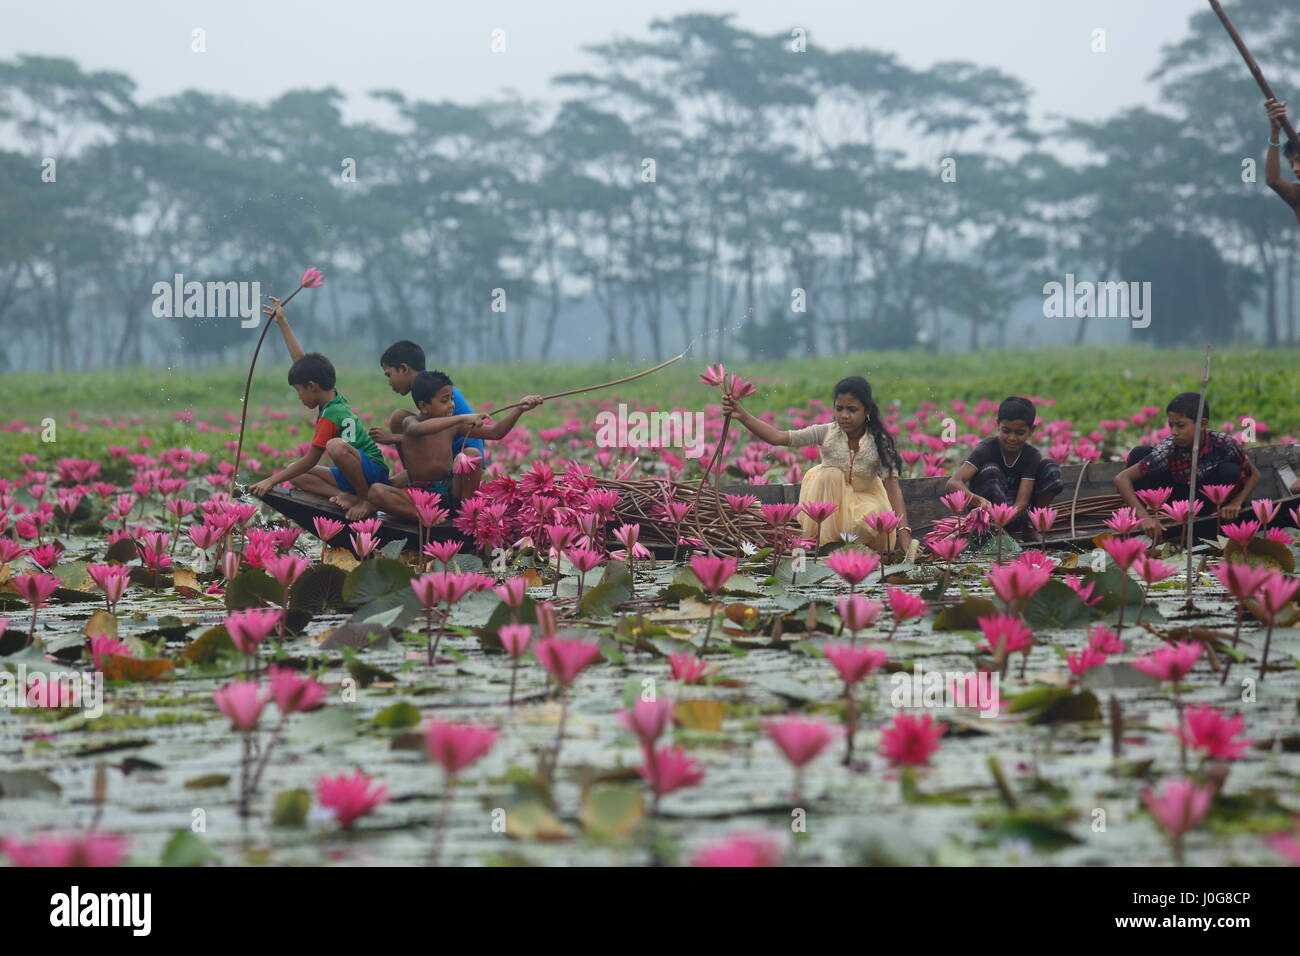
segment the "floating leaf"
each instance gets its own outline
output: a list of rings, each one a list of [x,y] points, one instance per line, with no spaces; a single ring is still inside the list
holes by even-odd
[[[189,829],[177,830],[163,849],[160,864],[167,867],[190,867],[199,866],[209,863],[220,863],[222,858],[218,852],[205,840]]]
[[[986,598],[975,597],[967,599],[956,605],[946,607],[935,616],[932,626],[934,631],[957,630],[980,630],[977,618],[997,614],[998,610],[992,601]]]
[[[115,615],[111,614],[105,609],[101,608],[93,612],[87,620],[83,629],[83,634],[88,637],[98,635],[104,635],[115,638],[118,636],[118,621]]]
[[[0,798],[24,798],[47,793],[57,795],[61,792],[60,786],[44,774],[36,771],[27,770],[0,771]]]
[[[116,654],[109,654],[104,657],[103,662],[104,679],[108,681],[117,681],[140,682],[160,679],[164,675],[173,670],[175,666],[171,660],[164,658],[139,658]]]
[[[594,839],[617,839],[632,836],[644,815],[644,790],[623,786],[599,785],[590,788],[583,796],[580,818],[584,831]]]
[[[228,610],[237,610],[263,606],[269,604],[282,606],[285,599],[283,587],[261,568],[250,568],[241,572],[227,584],[225,592],[225,605]]]
[[[330,565],[315,565],[307,569],[292,586],[289,592],[289,608],[305,610],[313,614],[319,614],[336,608],[343,603],[343,586],[347,575],[343,569]]]
[[[419,709],[405,701],[400,701],[381,711],[372,718],[372,722],[378,726],[390,729],[399,729],[414,726],[420,722],[421,716]]]
[[[674,717],[676,723],[684,729],[714,732],[721,731],[724,713],[724,708],[721,701],[705,699],[690,699],[679,701],[675,704]]]
[[[308,812],[312,802],[309,792],[304,789],[293,789],[278,793],[275,798],[271,816],[271,825],[277,827],[301,828],[305,826]]]
[[[399,561],[381,557],[368,560],[347,574],[342,587],[342,597],[348,604],[363,605],[382,597],[402,590],[411,591],[410,582],[415,576],[414,570]]]

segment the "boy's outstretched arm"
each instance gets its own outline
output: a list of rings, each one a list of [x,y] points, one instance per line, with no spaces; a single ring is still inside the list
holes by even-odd
[[[431,435],[444,430],[456,428],[465,429],[488,417],[479,413],[471,413],[463,415],[457,415],[419,420],[414,416],[408,417],[403,424],[403,435]]]
[[[1227,520],[1234,520],[1239,516],[1241,509],[1258,483],[1260,478],[1259,470],[1251,465],[1249,476],[1245,480],[1242,488],[1239,492],[1226,502],[1220,512],[1222,517]]]
[[[983,508],[989,507],[991,503],[987,499],[975,494],[969,487],[968,483],[974,476],[977,470],[975,466],[969,462],[964,462],[949,478],[945,487],[946,492],[950,493],[965,491],[972,496],[977,506]]]
[[[520,406],[510,410],[501,420],[487,425],[477,426],[467,433],[469,437],[496,440],[503,438],[512,430],[522,413],[537,407],[543,403],[541,396],[531,395],[523,397],[520,401]]]
[[[303,457],[267,478],[254,485],[249,489],[250,493],[258,497],[264,497],[272,488],[281,483],[292,479],[311,470],[318,464],[323,454],[323,449],[315,446],[310,446]]]
[[[306,354],[287,321],[283,306],[278,299],[272,296],[267,296],[273,304],[269,306],[263,306],[264,314],[272,316],[279,328],[289,353],[292,362],[296,362]]]

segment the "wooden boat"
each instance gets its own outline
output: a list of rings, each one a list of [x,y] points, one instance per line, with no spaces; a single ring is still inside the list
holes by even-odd
[[[1091,547],[1091,538],[1106,530],[1104,522],[1115,508],[1124,504],[1114,490],[1114,479],[1125,467],[1124,462],[1100,462],[1062,466],[1063,491],[1051,505],[1060,512],[1055,527],[1041,542],[1050,546],[1072,546]],[[1300,504],[1300,495],[1292,495],[1288,489],[1300,468],[1300,445],[1255,445],[1247,449],[1247,456],[1260,473],[1260,479],[1248,500],[1270,499],[1283,505],[1274,525],[1294,524],[1287,510]],[[933,478],[903,478],[900,483],[914,537],[923,536],[936,521],[951,514],[939,499],[946,493],[947,475]],[[722,486],[723,493],[756,495],[761,503],[799,503],[800,483]],[[1196,521],[1196,535],[1212,535],[1216,518],[1211,514]],[[1166,535],[1178,536],[1178,529],[1166,527]]]
[[[1062,468],[1063,493],[1052,503],[1059,513],[1055,528],[1038,543],[1051,547],[1091,547],[1091,538],[1106,530],[1103,522],[1122,502],[1114,492],[1113,478],[1125,467],[1122,461],[1067,465]],[[1249,500],[1268,498],[1283,505],[1275,524],[1293,524],[1287,509],[1300,505],[1300,497],[1287,491],[1300,467],[1300,445],[1259,445],[1246,451],[1261,477]],[[900,481],[914,536],[919,538],[949,512],[940,501],[948,476],[929,478],[905,478]],[[345,521],[344,511],[327,499],[295,489],[289,492],[271,491],[261,501],[314,535],[313,519],[319,516]],[[753,494],[762,503],[799,503],[800,483],[754,484],[722,484],[723,494]],[[380,545],[402,539],[404,550],[417,551],[420,531],[414,522],[381,514]],[[427,540],[466,540],[466,536],[448,522],[430,529]],[[1196,521],[1196,536],[1212,536],[1216,521],[1212,514]],[[351,550],[350,534],[345,529],[328,543]],[[672,553],[671,546],[646,541],[660,557]],[[1176,537],[1181,531],[1169,526],[1165,534]]]

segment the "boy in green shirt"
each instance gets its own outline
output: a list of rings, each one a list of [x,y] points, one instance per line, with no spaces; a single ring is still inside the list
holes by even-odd
[[[349,521],[363,519],[376,510],[367,500],[370,485],[387,483],[388,470],[379,449],[345,398],[335,390],[336,374],[332,363],[320,353],[305,353],[289,326],[278,300],[272,299],[273,305],[264,308],[278,323],[293,362],[287,378],[304,406],[319,409],[314,436],[306,453],[298,460],[258,483],[249,490],[260,498],[276,485],[286,480],[302,490],[328,498],[346,510]],[[323,454],[328,454],[334,465],[327,468],[318,464]]]

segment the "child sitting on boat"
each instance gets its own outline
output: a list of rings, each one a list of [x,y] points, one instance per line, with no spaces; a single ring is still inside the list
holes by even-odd
[[[442,371],[421,371],[412,380],[409,390],[419,414],[408,411],[391,419],[401,430],[373,429],[371,435],[382,444],[400,444],[401,456],[407,467],[408,487],[437,492],[441,497],[443,507],[454,512],[460,507],[452,486],[454,454],[453,443],[457,437],[503,438],[511,431],[521,414],[542,404],[542,396],[530,395],[520,398],[520,406],[510,410],[498,422],[490,423],[490,417],[482,413],[456,414],[452,380]],[[380,484],[371,486],[370,505],[388,513],[414,519],[418,517],[406,489]]]
[[[301,458],[253,486],[249,492],[261,498],[279,483],[289,480],[296,488],[328,498],[346,510],[349,520],[363,519],[374,510],[367,502],[369,491],[388,481],[388,469],[379,450],[345,397],[336,390],[336,371],[329,359],[318,353],[306,353],[289,326],[283,307],[276,298],[271,297],[272,305],[263,308],[279,327],[293,362],[288,374],[288,381],[305,407],[318,409],[314,435],[307,451]],[[326,453],[333,467],[322,466],[318,462]]]
[[[979,507],[989,508],[994,504],[1014,505],[1016,516],[1003,527],[1011,533],[1027,533],[1030,529],[1026,511],[1031,507],[1046,507],[1063,489],[1059,463],[1043,456],[1030,442],[1036,426],[1036,407],[1028,398],[1012,396],[1005,399],[998,407],[996,433],[981,440],[962,464],[949,479],[945,488],[946,493],[968,491]]]
[[[744,410],[729,392],[723,392],[723,410],[756,437],[770,444],[789,447],[820,446],[822,462],[804,473],[800,491],[800,504],[820,502],[836,504],[836,510],[821,523],[818,546],[854,537],[877,551],[911,550],[912,538],[898,476],[903,466],[891,436],[885,429],[868,381],[858,375],[839,380],[832,391],[835,421],[793,430],[778,429]],[[901,519],[897,531],[877,536],[863,522],[871,514],[892,510]],[[805,536],[812,538],[818,531],[818,523],[801,512],[799,519]]]
[[[409,340],[402,340],[392,344],[380,357],[379,364],[391,389],[401,396],[409,395],[414,376],[426,370],[426,354],[419,345]],[[486,453],[482,439],[457,435],[452,442],[452,456],[462,454],[477,459],[478,467],[454,475],[452,481],[454,497],[461,500],[471,497],[479,485]],[[400,433],[400,421],[412,413],[407,409],[397,409],[385,425],[370,428],[371,436],[385,432]],[[457,388],[452,388],[455,415],[471,414],[475,411]],[[405,487],[407,479],[406,471],[400,470],[391,475],[389,483],[396,487]]]
[[[1142,530],[1154,539],[1162,534],[1162,526],[1158,518],[1150,514],[1138,497],[1135,491],[1172,486],[1174,499],[1186,500],[1190,492],[1192,450],[1196,431],[1196,414],[1202,397],[1196,392],[1183,392],[1170,401],[1166,409],[1170,434],[1154,446],[1140,445],[1132,449],[1127,458],[1127,467],[1116,476],[1114,483],[1118,492],[1142,520]],[[1197,470],[1198,498],[1203,498],[1202,490],[1208,485],[1229,485],[1234,489],[1219,509],[1219,515],[1223,520],[1234,521],[1259,480],[1259,473],[1252,466],[1242,446],[1231,436],[1208,428],[1210,408],[1206,401],[1200,423],[1200,437]]]

